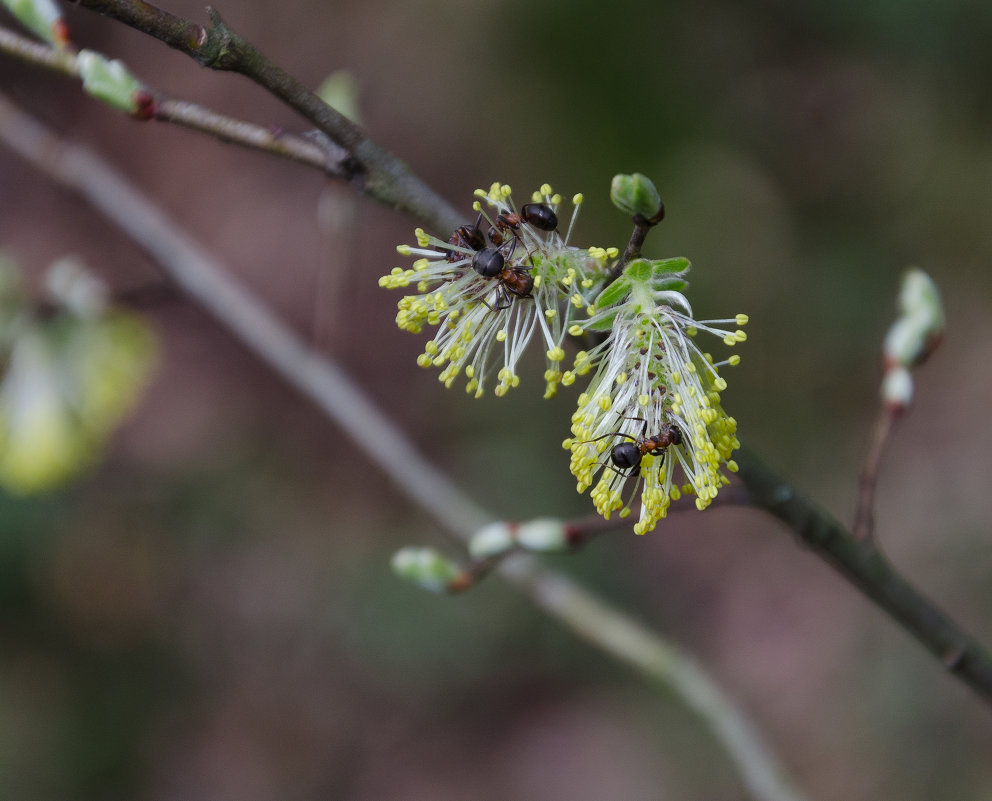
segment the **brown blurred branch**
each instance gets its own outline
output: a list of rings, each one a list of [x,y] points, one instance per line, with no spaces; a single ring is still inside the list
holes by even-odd
[[[394,155],[378,146],[356,125],[327,104],[294,77],[268,59],[253,45],[230,28],[212,7],[207,9],[212,25],[205,27],[175,16],[141,0],[78,0],[77,4],[127,24],[188,55],[202,65],[211,69],[237,72],[247,77],[294,109],[350,154],[347,178],[356,189],[386,205],[409,214],[440,233],[451,231],[464,222],[461,215],[445,200],[410,171],[409,167]]]
[[[62,140],[0,97],[0,140],[53,180],[79,193],[147,251],[174,282],[272,370],[319,407],[349,437],[356,450],[366,455],[406,496],[457,538],[465,542],[493,516],[478,506],[413,446],[403,431],[328,358],[310,349],[303,339],[278,320],[268,308],[233,279],[221,265],[108,164],[87,149]],[[613,608],[565,576],[543,568],[531,557],[518,554],[495,569],[543,611],[601,650],[675,692],[702,719],[733,762],[750,794],[760,801],[803,801],[803,796],[795,790],[756,730],[725,694],[688,655],[639,622]]]
[[[750,449],[742,448],[737,457],[740,477],[750,492],[754,504],[782,520],[799,538],[827,561],[868,597],[897,621],[938,659],[951,674],[977,691],[986,702],[992,703],[992,660],[982,646],[936,605],[915,588],[893,568],[871,539],[858,539],[828,513],[798,491],[764,464]]]

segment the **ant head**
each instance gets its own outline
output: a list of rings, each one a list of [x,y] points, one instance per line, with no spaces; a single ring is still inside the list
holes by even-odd
[[[496,248],[483,248],[474,255],[472,261],[472,268],[480,275],[486,278],[493,278],[499,275],[504,268],[505,262],[503,255]]]

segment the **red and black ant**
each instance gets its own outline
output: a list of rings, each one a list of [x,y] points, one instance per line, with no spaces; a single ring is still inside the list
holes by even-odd
[[[489,230],[488,234],[491,241],[498,246],[504,242],[506,232],[511,231],[515,232],[519,229],[521,222],[529,224],[542,231],[554,231],[558,226],[557,215],[549,205],[537,203],[529,203],[521,207],[519,214],[507,213],[499,214],[495,219],[494,224]]]
[[[668,446],[681,444],[683,440],[681,430],[676,426],[667,422],[662,424],[658,435],[646,436],[647,422],[642,418],[628,418],[642,421],[644,425],[641,437],[636,437],[620,432],[613,432],[584,442],[594,442],[610,437],[620,436],[631,440],[616,444],[610,450],[610,460],[614,463],[609,467],[624,478],[629,478],[640,465],[643,456],[649,454],[661,457],[661,464]]]
[[[476,252],[472,260],[472,268],[484,278],[497,280],[496,305],[491,307],[484,297],[482,303],[492,310],[499,310],[510,307],[512,301],[510,294],[523,298],[530,297],[534,284],[534,277],[528,272],[529,268],[506,266],[506,261],[512,253],[517,240],[514,241],[506,258],[499,248],[484,248]]]
[[[485,236],[479,227],[482,220],[481,212],[473,225],[462,225],[455,229],[448,240],[448,244],[460,248],[466,248],[477,252],[483,249],[486,244]],[[464,254],[455,248],[448,250],[448,261],[453,262],[464,258]]]

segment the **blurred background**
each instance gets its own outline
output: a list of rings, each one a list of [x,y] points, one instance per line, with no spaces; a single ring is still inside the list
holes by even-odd
[[[896,566],[981,640],[992,644],[992,545],[989,494],[992,211],[992,5],[973,1],[641,2],[244,2],[218,5],[229,24],[314,88],[335,69],[354,73],[368,132],[470,216],[471,190],[501,179],[525,195],[546,180],[565,195],[585,192],[580,243],[624,246],[630,225],[607,200],[613,173],[643,171],[659,184],[669,215],[648,240],[646,254],[693,259],[691,301],[702,318],[748,313],[752,321],[724,402],[752,446],[842,520],[849,520],[876,407],[880,348],[903,269],[919,264],[942,288],[949,322],[945,345],[917,374],[917,403],[896,431],[879,485],[877,535]],[[445,545],[431,520],[407,503],[317,410],[286,387],[206,315],[179,298],[143,310],[162,338],[162,360],[152,386],[99,467],[62,492],[30,499],[0,495],[0,798],[360,801],[744,799],[744,789],[715,741],[680,701],[575,639],[494,578],[461,598],[431,597],[393,578],[388,557],[405,543]],[[990,709],[775,521],[752,510],[718,509],[673,517],[645,538],[618,531],[573,556],[549,560],[691,649],[754,719],[811,799],[992,799]],[[166,125],[135,123],[84,97],[71,82],[0,56],[0,90],[61,132],[104,153],[291,323],[342,364],[472,496],[506,518],[589,513],[589,498],[576,495],[562,448],[575,396],[541,401],[541,361],[527,364],[520,391],[474,402],[414,365],[424,341],[394,327],[396,294],[376,287],[416,223],[331,184],[315,172]],[[154,263],[90,208],[0,148],[0,245],[36,277],[55,257],[74,252],[120,292],[160,282]],[[147,84],[239,117],[298,132],[307,126],[242,77],[209,72],[144,36],[66,3],[74,41],[125,61]],[[205,22],[199,3],[174,0],[168,9]]]

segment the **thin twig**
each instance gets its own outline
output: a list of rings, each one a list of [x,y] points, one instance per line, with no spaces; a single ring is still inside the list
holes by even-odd
[[[617,516],[606,519],[599,515],[590,515],[580,518],[563,522],[565,545],[562,550],[552,551],[558,554],[576,553],[598,537],[608,533],[623,530],[630,531],[632,527],[631,519]],[[544,552],[539,549],[530,549],[518,543],[505,551],[470,563],[466,568],[469,581],[460,576],[455,582],[457,591],[461,592],[475,585],[492,572],[495,566],[519,553]],[[752,505],[751,496],[740,482],[736,482],[722,490],[707,508]],[[668,511],[669,518],[684,514],[698,513],[694,497],[686,494],[672,504]],[[504,521],[511,537],[515,539],[515,530],[519,524],[509,521]]]
[[[280,322],[271,311],[230,277],[226,270],[114,169],[85,148],[66,143],[0,97],[0,139],[45,174],[82,195],[152,255],[167,274],[200,305],[290,385],[314,402],[397,487],[448,531],[465,541],[493,516],[470,499],[415,448],[403,432],[333,362],[309,349],[303,340]],[[671,688],[697,712],[734,763],[751,795],[760,801],[802,801],[756,730],[693,660],[651,630],[614,609],[567,578],[539,566],[531,557],[519,556],[497,567],[500,574],[548,614],[605,652]],[[389,441],[388,453],[377,445]]]
[[[609,281],[613,281],[621,275],[625,267],[632,261],[639,257],[647,235],[655,223],[650,222],[640,215],[635,215],[633,219],[634,227],[631,236],[623,254],[610,271]]]
[[[882,457],[896,419],[900,413],[892,406],[883,402],[880,407],[873,430],[872,440],[859,481],[858,502],[853,522],[852,531],[856,538],[864,541],[871,540],[874,535],[874,505],[877,482]]]
[[[56,48],[19,35],[13,31],[0,27],[0,51],[16,57],[23,61],[78,78],[79,74],[75,52],[67,48]]]
[[[230,117],[194,103],[173,98],[157,90],[146,88],[148,95],[135,118],[143,120],[151,119],[176,124],[214,137],[222,141],[280,156],[321,170],[332,177],[347,177],[346,165],[350,154],[328,141],[324,148],[318,143],[297,135],[282,131],[276,131],[251,123]],[[0,27],[0,51],[24,61],[79,79],[78,54],[69,48],[55,48],[23,37],[12,31]]]
[[[207,7],[213,25],[205,27],[163,11],[148,3],[137,0],[78,0],[78,5],[98,12],[137,29],[188,55],[202,65],[212,69],[236,72],[247,77],[294,109],[350,154],[349,180],[360,191],[384,204],[409,214],[440,233],[450,232],[464,222],[463,215],[415,175],[404,162],[369,139],[360,128],[327,104],[298,80],[264,56],[258,49],[228,26],[214,9]]]

